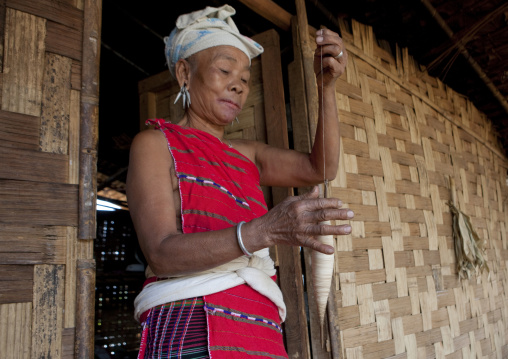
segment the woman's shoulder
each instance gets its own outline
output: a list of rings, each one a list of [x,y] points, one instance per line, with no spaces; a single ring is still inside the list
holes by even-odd
[[[259,144],[260,143],[253,140],[241,139],[235,139],[230,141],[233,145],[233,149],[234,148],[244,156],[248,158],[251,161],[255,163],[255,156],[256,150]]]
[[[144,153],[149,152],[158,152],[163,148],[167,148],[167,143],[164,135],[161,131],[152,129],[147,129],[138,133],[134,138],[131,145],[131,153],[134,151],[139,151]]]
[[[264,143],[254,140],[244,139],[236,139],[232,140],[233,146],[241,153],[245,156],[249,158],[252,162],[256,162],[256,158],[258,153],[264,149],[271,146]]]

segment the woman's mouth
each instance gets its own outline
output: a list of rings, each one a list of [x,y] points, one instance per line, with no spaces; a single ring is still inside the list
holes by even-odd
[[[221,99],[220,101],[227,104],[229,106],[235,109],[241,109],[240,105],[236,102],[232,100],[226,99]]]

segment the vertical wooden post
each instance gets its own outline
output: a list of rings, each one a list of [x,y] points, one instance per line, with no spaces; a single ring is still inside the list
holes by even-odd
[[[95,308],[95,261],[92,259],[81,259],[77,261],[77,278],[76,283],[77,287],[76,306],[76,321],[75,354],[75,358],[94,358],[94,352]]]
[[[84,0],[83,48],[82,69],[82,80],[80,121],[80,153],[79,176],[79,207],[78,238],[84,240],[93,240],[96,236],[96,191],[98,131],[99,76],[100,54],[100,44],[102,5],[102,0]],[[95,263],[93,259],[77,260],[76,320],[75,358],[92,358],[94,354],[95,290]]]
[[[290,358],[310,358],[310,349],[306,317],[300,251],[299,247],[282,246],[277,249],[279,264],[280,284],[285,300],[287,308],[287,316],[285,324],[285,333],[288,353]],[[261,57],[266,124],[268,145],[283,148],[289,148],[284,93],[280,55],[280,47],[279,38],[275,30],[264,32],[264,38],[255,37],[264,47],[264,52]],[[274,205],[282,201],[287,197],[293,195],[293,190],[289,188],[273,187],[272,192]]]
[[[313,65],[314,61],[314,53],[310,44],[308,20],[307,19],[307,14],[304,0],[295,0],[297,13],[298,27],[301,47],[306,95],[311,139],[312,139],[316,131],[319,107],[318,95],[316,82]]]
[[[3,72],[3,67],[4,45],[4,40],[6,12],[5,0],[0,0],[0,19],[3,19],[0,23],[0,74],[4,73]],[[1,83],[0,84],[0,91],[1,89]],[[1,81],[1,77],[0,80]]]
[[[319,101],[314,66],[314,52],[311,46],[307,16],[304,0],[296,0],[297,14],[292,25],[294,49],[294,61],[290,66],[290,89],[293,126],[293,131],[295,150],[303,152],[310,152],[314,141],[317,123],[319,107]],[[326,348],[322,347],[321,343],[320,322],[315,301],[313,287],[314,283],[310,280],[306,280],[309,306],[310,338],[313,358],[323,359],[332,357],[336,358],[340,357],[339,330],[337,320],[337,309],[335,303],[334,290],[335,286],[333,284],[328,304],[328,311],[327,326],[331,336]],[[306,248],[303,250],[306,264],[310,264],[311,250]],[[307,265],[305,274],[307,278],[311,278],[311,267]],[[304,192],[308,189],[299,189]]]
[[[96,235],[96,186],[97,164],[98,122],[99,78],[101,21],[102,0],[86,0],[84,6],[83,52],[82,73],[81,110],[80,145],[79,203],[79,231],[78,235],[80,239],[93,239]]]

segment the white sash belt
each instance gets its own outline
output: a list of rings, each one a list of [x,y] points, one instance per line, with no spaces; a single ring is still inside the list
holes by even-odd
[[[135,318],[139,320],[140,315],[151,308],[167,303],[185,299],[217,293],[245,283],[272,301],[278,308],[281,321],[285,321],[286,309],[280,288],[270,277],[276,274],[274,264],[269,255],[269,250],[266,248],[257,252],[250,258],[243,256],[225,264],[211,269],[190,275],[175,277],[151,283],[145,286],[134,302],[135,308]]]

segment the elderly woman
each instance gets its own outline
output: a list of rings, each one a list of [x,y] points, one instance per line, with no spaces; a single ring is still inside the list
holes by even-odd
[[[319,199],[317,188],[305,195],[289,198],[268,212],[260,186],[303,186],[316,185],[325,179],[333,179],[337,172],[339,148],[339,128],[335,97],[335,81],[344,71],[348,55],[339,36],[328,29],[317,31],[316,72],[322,104],[314,148],[310,155],[245,140],[225,140],[224,130],[239,114],[248,96],[251,59],[264,51],[260,45],[239,33],[231,17],[235,13],[232,7],[226,5],[220,8],[210,8],[180,16],[172,33],[165,41],[169,68],[181,87],[180,96],[187,110],[178,124],[166,123],[162,120],[148,121],[157,128],[139,133],[132,144],[127,185],[131,214],[141,246],[149,265],[147,285],[136,299],[136,317],[144,324],[140,357],[235,358],[251,355],[275,358],[287,358],[280,326],[286,315],[282,294],[275,282],[274,265],[268,254],[268,248],[274,245],[304,246],[328,254],[334,253],[333,247],[322,244],[315,237],[319,234],[341,235],[350,233],[351,227],[319,224],[324,220],[350,219],[354,215],[336,199]],[[323,140],[326,146],[323,154]]]

